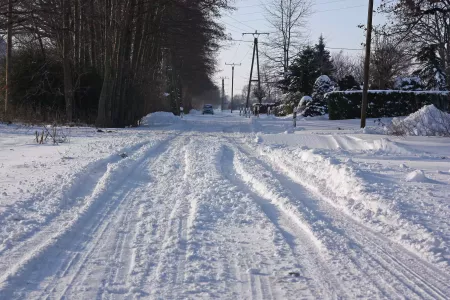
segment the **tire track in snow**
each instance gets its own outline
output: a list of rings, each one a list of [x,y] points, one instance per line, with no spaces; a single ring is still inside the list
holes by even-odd
[[[318,247],[313,245],[317,242],[311,240],[310,234],[305,232],[304,226],[299,226],[300,219],[295,218],[293,214],[280,207],[278,203],[266,193],[252,187],[242,176],[242,172],[237,170],[236,164],[238,160],[236,157],[237,148],[230,145],[231,148],[225,148],[224,153],[224,159],[223,163],[225,176],[241,190],[250,195],[253,200],[258,204],[265,215],[281,235],[285,244],[287,244],[294,259],[292,270],[301,269],[300,276],[304,287],[296,290],[289,296],[294,297],[294,293],[298,294],[298,290],[307,289],[306,294],[301,296],[310,298],[323,298],[327,299],[334,298],[338,295],[346,295],[339,288],[340,285],[332,275],[328,274],[328,268],[325,266]]]
[[[341,233],[334,231],[337,236],[341,235],[346,243],[345,249],[339,249],[339,253],[346,253],[348,258],[360,271],[371,279],[373,284],[381,289],[389,289],[382,291],[387,298],[393,293],[400,296],[405,295],[415,298],[444,299],[449,295],[449,278],[439,270],[431,266],[413,254],[379,235],[363,225],[350,218],[333,205],[331,200],[325,198],[317,188],[306,185],[307,190],[312,190],[314,194],[319,195],[310,198],[315,201],[307,202],[303,201],[301,205],[326,217],[340,228],[345,228]],[[274,172],[275,177],[281,180],[286,188],[292,189],[293,194],[304,189],[305,182],[296,176],[296,172],[301,172],[299,168],[281,158],[270,157],[271,169],[280,171]],[[414,269],[424,272],[429,279],[427,281],[421,276]],[[267,164],[262,160],[258,159],[260,164]]]
[[[367,273],[363,270],[357,269],[349,269],[347,265],[354,265],[355,263],[351,257],[341,257],[341,265],[337,268],[333,265],[327,267],[327,263],[331,262],[335,264],[336,257],[330,257],[330,250],[334,249],[336,244],[341,244],[340,229],[332,224],[332,219],[317,212],[314,205],[303,205],[310,202],[314,199],[302,189],[292,190],[291,183],[275,173],[273,168],[243,147],[237,146],[236,154],[239,153],[236,163],[241,173],[246,179],[246,183],[250,185],[256,193],[270,201],[274,201],[297,225],[308,233],[308,238],[312,239],[321,250],[326,261],[322,263],[322,268],[326,269],[325,276],[333,272],[339,280],[328,284],[330,290],[337,287],[344,286],[337,291],[338,297],[344,297],[343,295],[350,294],[354,297],[372,297],[379,292],[386,297],[396,291],[387,292],[382,285],[375,284],[376,289],[360,290],[360,286],[370,287],[374,283],[366,278]],[[323,234],[326,232],[337,233],[337,237],[331,235],[331,238]],[[355,271],[360,272],[360,276],[355,275]],[[293,199],[301,199],[299,202]],[[342,270],[348,270],[346,274]],[[320,280],[320,276],[315,279]]]
[[[149,297],[151,290],[147,285],[157,281],[155,269],[157,262],[161,259],[163,252],[163,245],[167,230],[169,221],[167,217],[173,209],[173,203],[169,201],[171,192],[180,180],[179,169],[184,169],[180,163],[175,158],[179,157],[186,139],[175,138],[166,151],[160,155],[150,164],[149,169],[150,182],[146,188],[146,192],[143,199],[138,203],[137,214],[137,221],[134,227],[134,232],[131,243],[130,263],[128,267],[127,278],[128,286],[127,291],[123,291],[124,297],[132,298]],[[105,298],[105,287],[100,288],[96,298]],[[166,191],[168,194],[157,194],[161,190]],[[114,296],[112,292],[109,296]]]
[[[179,141],[173,142],[169,151],[158,158],[150,169],[154,184],[152,188],[156,194],[150,197],[151,207],[147,206],[141,209],[148,211],[154,207],[155,211],[144,215],[144,219],[138,225],[139,229],[135,237],[135,243],[134,257],[138,260],[135,264],[145,264],[134,275],[133,282],[138,286],[141,294],[154,297],[162,293],[170,299],[173,292],[172,288],[182,286],[183,281],[187,235],[187,218],[189,214],[190,206],[183,197],[187,179],[185,175],[186,169],[185,158],[186,138]],[[147,254],[153,256],[156,266],[151,261],[143,262],[147,259],[142,257]],[[144,224],[144,221],[155,224],[153,230]],[[144,245],[142,239],[147,239]],[[164,190],[164,194],[157,193]],[[145,284],[150,285],[147,289]]]
[[[192,295],[201,298],[248,299],[272,299],[269,278],[271,273],[261,274],[254,274],[251,270],[259,264],[256,259],[268,260],[271,256],[261,258],[261,254],[249,251],[249,242],[246,235],[237,237],[230,230],[239,230],[241,222],[236,223],[230,216],[233,212],[230,206],[240,206],[241,192],[234,192],[235,186],[224,178],[222,167],[222,149],[223,139],[215,137],[207,140],[199,139],[194,141],[190,150],[190,164],[189,173],[193,189],[189,199],[198,206],[196,220],[193,224],[190,233],[193,237],[192,242],[188,244],[188,257],[190,264],[187,272],[189,288],[185,297]],[[205,285],[212,286],[205,290]],[[248,234],[254,234],[254,231]]]
[[[97,298],[105,298],[105,290],[110,299],[114,297],[117,293],[127,297],[136,297],[147,296],[150,294],[144,291],[142,287],[144,276],[150,272],[150,270],[142,270],[142,258],[143,262],[151,263],[148,255],[152,254],[147,247],[152,245],[149,240],[143,243],[142,238],[151,233],[156,234],[155,230],[152,230],[144,224],[152,208],[151,198],[151,192],[157,189],[157,185],[162,181],[170,180],[171,177],[177,178],[176,174],[166,178],[154,178],[153,175],[157,169],[162,169],[167,176],[167,168],[181,169],[178,164],[172,165],[168,163],[171,157],[178,157],[183,149],[180,145],[179,138],[172,140],[170,146],[164,147],[166,148],[148,167],[149,176],[151,177],[150,183],[146,186],[142,201],[135,203],[133,210],[141,220],[134,220],[132,225],[134,234],[129,234],[129,239],[126,243],[132,246],[128,247],[126,258],[127,262],[117,273],[117,268],[113,264],[111,269],[116,271],[111,273],[110,278],[99,290]],[[161,229],[166,226],[161,226]]]
[[[9,247],[6,247],[6,243],[0,246],[0,269],[2,269],[3,262],[1,256],[6,257],[17,255],[13,253],[29,248],[31,243],[35,240],[39,242],[47,237],[47,233],[42,233],[44,228],[58,222],[62,219],[67,219],[66,215],[70,215],[73,208],[80,205],[77,200],[84,198],[86,191],[92,190],[103,175],[107,171],[108,165],[115,164],[123,159],[117,154],[112,154],[105,158],[99,159],[87,164],[76,174],[67,173],[62,175],[70,176],[69,182],[65,183],[62,176],[55,179],[58,181],[51,185],[42,187],[37,194],[33,194],[19,204],[11,207],[0,214],[0,227],[4,227],[10,236],[14,236],[14,239]],[[15,211],[19,211],[19,216],[21,210],[30,208],[35,201],[44,201],[43,196],[47,199],[56,199],[55,202],[60,198],[60,202],[56,210],[44,216],[44,220],[37,228],[29,227],[24,227],[19,223],[15,222],[13,227],[5,221],[9,220],[4,216],[15,215]],[[127,152],[129,156],[137,152],[150,142],[146,141],[134,145],[122,148],[119,153]],[[61,186],[55,189],[57,185]]]
[[[90,261],[95,260],[95,255],[102,254],[94,263],[100,266],[107,261],[105,255],[108,251],[102,253],[101,249],[109,246],[108,241],[115,241],[114,249],[111,257],[115,257],[123,251],[122,233],[126,230],[114,224],[114,220],[119,219],[121,224],[127,225],[122,220],[126,220],[129,210],[124,207],[128,202],[131,197],[136,194],[129,190],[124,193],[121,192],[116,194],[114,203],[105,213],[101,213],[102,217],[94,222],[97,224],[90,228],[87,226],[89,234],[88,235],[92,236],[92,241],[88,242],[84,241],[81,243],[86,243],[88,247],[81,247],[79,258],[73,264],[72,260],[70,264],[64,271],[64,272],[55,279],[70,277],[67,283],[56,280],[54,287],[49,291],[44,291],[44,295],[47,295],[46,299],[53,298],[55,294],[60,294],[54,298],[65,299],[70,292],[76,292],[80,286],[89,285],[93,285],[93,282],[100,280],[90,278],[88,269],[91,265]],[[117,238],[112,238],[114,230],[118,230],[117,234]],[[120,293],[120,289],[115,289],[111,286],[111,290]],[[120,267],[117,263],[113,269],[117,271]],[[96,271],[104,269],[100,267]],[[57,288],[61,285],[61,291]],[[80,281],[83,283],[76,283]]]
[[[327,196],[320,192],[313,186],[305,186],[324,200],[319,202],[322,204],[324,210],[342,223],[357,242],[362,245],[366,244],[371,245],[370,249],[377,249],[373,252],[366,251],[367,255],[371,256],[398,280],[402,282],[422,297],[428,296],[432,299],[446,299],[450,294],[450,276],[445,274],[440,270],[397,244],[366,227],[340,210]],[[279,161],[277,165],[285,172],[290,179],[300,185],[301,181],[297,174],[297,168],[291,164],[285,161],[281,162]],[[418,275],[421,273],[427,275]]]
[[[73,272],[70,282],[65,284],[65,287],[59,298],[63,297],[72,289],[76,289],[82,286],[100,286],[99,282],[101,277],[95,278],[89,274],[89,268],[90,264],[87,262],[94,260],[94,265],[96,265],[97,272],[104,270],[103,266],[109,265],[110,273],[110,280],[103,279],[108,290],[112,294],[120,294],[125,293],[127,289],[125,285],[121,286],[117,286],[111,279],[115,279],[116,272],[120,266],[120,260],[117,262],[115,255],[122,252],[123,248],[119,247],[123,245],[120,232],[125,233],[123,227],[127,224],[123,222],[129,214],[133,212],[132,207],[128,207],[130,201],[133,201],[136,197],[136,192],[142,184],[141,181],[132,182],[131,187],[120,182],[116,190],[120,193],[113,192],[115,201],[120,201],[112,212],[100,213],[102,219],[98,221],[96,227],[91,230],[92,242],[86,243],[88,247],[84,252],[83,259],[74,266],[70,266]],[[133,175],[143,171],[148,161],[159,153],[165,151],[168,141],[165,141],[149,152],[149,155],[145,155],[141,161],[135,165],[138,167],[123,181],[127,182],[128,177],[136,179]],[[79,277],[82,282],[79,284],[74,284]],[[107,250],[112,247],[112,251],[108,251],[103,252],[102,249]],[[113,224],[116,219],[120,221]],[[112,245],[109,244],[110,241],[114,241]],[[112,255],[107,255],[111,252]],[[108,257],[110,258],[108,264]]]
[[[7,299],[11,298],[18,293],[26,293],[33,288],[37,288],[41,280],[46,280],[47,275],[54,275],[58,276],[63,275],[81,259],[81,254],[79,246],[92,239],[92,232],[97,229],[105,218],[118,204],[118,198],[102,203],[102,200],[110,194],[108,188],[113,185],[124,181],[126,177],[132,173],[131,169],[143,162],[155,149],[154,144],[149,144],[139,149],[136,154],[132,155],[128,158],[122,160],[116,164],[108,165],[107,171],[100,177],[91,191],[87,190],[85,205],[75,212],[71,212],[71,219],[67,215],[68,220],[63,222],[64,227],[54,232],[55,228],[49,227],[43,232],[46,236],[43,243],[29,247],[35,251],[28,251],[24,257],[20,259],[17,265],[9,269],[3,275],[2,286],[0,290],[0,296],[4,295]],[[75,244],[75,248],[66,249],[73,241],[78,236],[79,242]],[[50,260],[44,264],[48,268],[38,268],[42,264],[41,260]],[[91,224],[90,231],[82,231],[86,224]],[[156,144],[156,148],[160,147],[165,144],[168,140]],[[64,258],[65,253],[71,253]],[[119,168],[126,168],[129,170],[122,170]],[[26,283],[26,287],[22,286]]]
[[[132,237],[131,230],[135,230],[137,221],[134,214],[137,214],[136,207],[140,201],[138,196],[142,196],[152,183],[146,185],[148,178],[142,174],[152,160],[156,160],[159,155],[163,155],[168,152],[169,143],[174,140],[170,139],[160,144],[151,152],[145,160],[141,162],[132,173],[140,176],[128,176],[127,179],[133,178],[131,186],[123,185],[122,189],[124,194],[120,193],[114,197],[120,200],[120,204],[117,206],[112,214],[104,214],[105,219],[97,223],[103,227],[99,234],[99,237],[93,239],[94,243],[86,254],[83,262],[79,264],[78,268],[70,283],[59,298],[63,298],[72,289],[76,289],[82,286],[92,286],[94,290],[99,287],[97,295],[97,298],[104,298],[106,292],[106,298],[112,298],[118,295],[124,295],[134,291],[129,282],[130,269],[133,265],[131,258],[130,240]],[[96,273],[103,273],[97,278],[91,274],[89,269],[85,266],[96,265]],[[78,277],[81,278],[79,284],[74,284]],[[83,274],[79,271],[87,269]],[[100,231],[95,228],[94,232]],[[102,280],[103,284],[99,284]]]

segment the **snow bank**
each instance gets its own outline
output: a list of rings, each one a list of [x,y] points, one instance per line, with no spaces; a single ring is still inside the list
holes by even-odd
[[[381,135],[386,134],[386,130],[385,127],[377,126],[366,126],[366,127],[362,129],[362,133],[367,134],[376,134]]]
[[[142,121],[141,126],[167,125],[171,125],[180,122],[180,118],[172,113],[170,112],[156,112],[148,115],[142,118]]]
[[[326,150],[300,148],[286,148],[278,146],[267,146],[260,149],[261,154],[266,156],[294,180],[307,187],[337,209],[343,212],[357,221],[383,234],[429,260],[443,265],[446,269],[449,265],[450,249],[441,235],[430,230],[420,222],[411,221],[408,217],[403,215],[403,209],[391,197],[392,189],[384,184],[382,178],[376,179],[372,173],[362,170],[357,163],[351,160],[343,161],[328,155]],[[412,181],[429,181],[419,170],[406,176]]]
[[[450,136],[450,114],[444,112],[440,110],[433,105],[423,106],[423,108],[405,118],[394,118],[391,125],[388,129],[388,133],[400,135],[423,136]]]
[[[429,180],[425,175],[425,173],[421,170],[416,170],[410,173],[406,176],[406,181],[411,182],[428,182]]]

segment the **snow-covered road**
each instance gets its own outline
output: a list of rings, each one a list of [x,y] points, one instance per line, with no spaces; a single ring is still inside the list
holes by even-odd
[[[1,181],[8,189],[0,200],[0,299],[327,299],[450,299],[450,291],[448,218],[450,209],[448,189],[450,182],[450,168],[430,155],[423,159],[447,169],[429,180],[448,181],[442,188],[437,183],[427,190],[431,195],[421,216],[429,221],[410,219],[396,210],[403,205],[383,207],[386,196],[397,191],[405,196],[424,192],[427,182],[416,182],[413,190],[380,179],[375,182],[386,194],[373,193],[359,181],[358,175],[371,169],[374,177],[385,168],[370,169],[367,155],[371,150],[390,154],[385,161],[408,161],[406,151],[391,150],[392,143],[375,150],[369,145],[378,145],[369,138],[361,142],[353,135],[333,137],[342,146],[330,150],[330,143],[317,142],[321,139],[329,139],[330,133],[309,133],[303,136],[282,134],[290,123],[220,116],[190,117],[172,126],[148,129],[119,131],[104,139],[79,133],[62,157],[46,156],[47,146],[8,143],[1,151],[16,147],[12,152],[43,151],[38,159],[43,166],[25,172],[12,163],[18,154],[6,154],[0,158],[6,166],[0,170],[16,178]],[[308,138],[308,143],[320,143],[328,152],[311,151],[305,148],[288,159],[282,155],[293,149],[278,146],[283,135],[290,141]],[[348,180],[350,188],[322,183],[323,178],[342,175],[342,182]],[[8,137],[21,141],[28,136],[3,130],[4,143]],[[27,182],[26,192],[15,193],[20,181]],[[340,164],[343,155],[354,160]],[[400,174],[391,166],[392,179]],[[348,145],[353,149],[342,149],[343,140]],[[443,222],[429,220],[429,214]],[[98,154],[89,156],[87,148]],[[120,158],[119,153],[126,152],[127,157]],[[366,198],[357,198],[355,190]],[[356,164],[365,158],[365,164]],[[61,160],[68,166],[61,167]]]

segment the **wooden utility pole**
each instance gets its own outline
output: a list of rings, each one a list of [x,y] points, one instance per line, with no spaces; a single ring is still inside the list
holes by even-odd
[[[361,128],[365,128],[366,124],[366,116],[368,104],[368,96],[369,80],[370,58],[371,52],[372,30],[373,8],[374,4],[374,0],[369,0],[368,17],[367,25],[366,40],[365,66],[364,67],[364,80],[363,93],[361,109]]]
[[[225,65],[229,65],[232,66],[232,82],[231,99],[231,113],[233,113],[233,107],[234,91],[234,72],[235,66],[241,66],[241,63],[239,64],[232,63],[232,64],[225,63]]]
[[[223,111],[224,100],[225,96],[225,86],[224,82],[225,78],[222,78],[222,91],[221,106],[221,111]]]
[[[13,28],[12,11],[13,6],[12,4],[13,0],[8,0],[8,14],[7,21],[8,19],[7,28],[7,38],[6,61],[6,74],[5,103],[5,117],[12,119],[14,114],[14,109],[11,97],[11,83],[12,57],[12,26]]]
[[[251,83],[256,81],[257,83],[258,81],[258,89],[261,90],[260,72],[259,63],[258,39],[259,35],[269,35],[269,33],[258,33],[256,30],[255,33],[243,33],[243,37],[245,35],[253,35],[254,37],[254,42],[253,53],[252,62],[248,87],[248,92],[246,102],[246,107],[248,110],[249,106],[249,101],[251,90]],[[253,75],[253,71],[255,56],[256,53],[257,65],[257,72],[258,78],[259,79],[255,80],[252,79]]]
[[[223,112],[223,108],[225,96],[225,84],[224,80],[229,78],[225,77],[220,77],[220,78],[222,81],[222,88],[221,103],[221,109]]]

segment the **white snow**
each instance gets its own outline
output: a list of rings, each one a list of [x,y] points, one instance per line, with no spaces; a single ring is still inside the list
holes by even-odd
[[[394,118],[392,121],[392,125],[389,129],[393,131],[399,131],[407,135],[426,136],[450,136],[450,114],[447,113],[440,110],[433,105],[423,106],[421,109],[405,118]]]
[[[326,83],[331,84],[332,82],[332,80],[326,75],[322,75],[318,77],[315,82],[316,85],[321,85],[322,83]]]
[[[369,132],[359,129],[359,120],[332,121],[315,118],[299,119],[295,130],[289,118],[264,117],[247,119],[238,114],[218,111],[215,115],[188,114],[183,119],[167,113],[155,113],[144,118],[142,128],[98,131],[93,128],[62,128],[70,137],[70,143],[37,145],[34,139],[35,127],[0,125],[0,299],[347,299],[449,299],[450,292],[450,138],[415,136],[388,136],[374,124]]]
[[[313,100],[311,96],[303,96],[300,101],[298,107],[299,108],[304,107],[306,104],[307,103],[312,101]]]
[[[191,109],[189,112],[190,115],[196,115],[201,114],[201,111],[195,109]]]
[[[180,117],[174,115],[173,113],[169,112],[156,112],[148,115],[143,118],[142,119],[141,126],[162,125],[167,125],[174,124],[180,122]]]
[[[412,172],[407,174],[406,179],[406,181],[411,182],[428,182],[429,180],[426,176],[424,172],[421,170],[416,170]]]
[[[419,76],[411,76],[407,77],[403,76],[399,76],[395,79],[394,84],[394,90],[412,90],[423,83]]]

